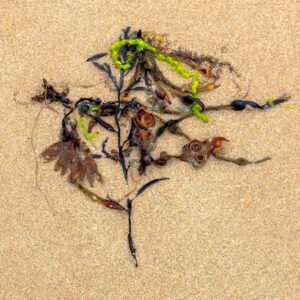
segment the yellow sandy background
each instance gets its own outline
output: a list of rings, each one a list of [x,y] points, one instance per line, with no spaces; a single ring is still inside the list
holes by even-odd
[[[0,212],[0,298],[5,299],[272,299],[299,299],[299,70],[299,1],[154,1],[74,1],[70,0],[28,1],[2,0],[0,6],[0,104],[1,120],[0,161],[1,178]],[[109,96],[103,75],[85,61],[87,57],[107,49],[119,35],[121,28],[128,26],[169,34],[176,45],[205,54],[210,54],[231,62],[242,74],[237,80],[243,90],[237,96],[233,82],[226,77],[217,91],[203,97],[205,103],[227,103],[235,97],[241,96],[250,87],[248,98],[262,102],[272,95],[279,96],[288,91],[292,96],[291,104],[298,106],[295,110],[275,109],[264,112],[257,111],[218,113],[210,113],[211,122],[207,125],[195,120],[187,120],[182,126],[194,138],[203,139],[215,135],[223,135],[231,141],[224,150],[228,156],[242,156],[255,159],[270,155],[274,159],[264,164],[242,168],[212,159],[203,169],[195,171],[187,164],[172,162],[162,169],[152,168],[143,182],[161,176],[170,175],[172,179],[145,193],[134,205],[133,227],[139,265],[137,269],[132,266],[127,245],[127,220],[125,216],[92,203],[53,171],[53,164],[45,164],[39,159],[38,183],[58,213],[54,217],[35,184],[35,158],[31,145],[31,141],[39,154],[46,146],[58,139],[61,115],[47,109],[42,110],[32,141],[30,133],[42,105],[31,104],[30,97],[38,91],[42,77],[58,85],[69,85],[73,99],[83,96],[99,96],[104,99]],[[95,188],[100,193],[109,193],[117,197],[130,189],[124,184],[119,167],[107,162],[100,162],[100,169],[106,177],[106,183]],[[167,150],[175,153],[183,142],[167,138],[166,145]],[[99,83],[94,88],[85,89],[79,86]]]

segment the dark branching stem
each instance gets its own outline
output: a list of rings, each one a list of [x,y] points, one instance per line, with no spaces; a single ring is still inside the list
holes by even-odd
[[[94,66],[107,74],[114,85],[116,89],[117,93],[117,107],[114,113],[115,120],[117,128],[117,131],[110,125],[105,122],[101,119],[97,117],[93,116],[94,120],[102,126],[108,130],[117,133],[118,155],[119,161],[121,165],[123,173],[126,183],[128,182],[128,169],[126,166],[124,155],[122,148],[121,135],[120,120],[122,113],[121,103],[122,103],[121,99],[122,89],[123,89],[125,76],[129,73],[129,71],[125,72],[122,69],[120,72],[119,83],[116,78],[113,74],[110,66],[108,63],[100,64],[94,60],[96,60],[106,55],[103,53],[101,53],[89,58],[88,61],[92,62]],[[130,31],[130,27],[123,30],[124,38],[127,39]],[[122,54],[122,59],[126,62],[127,54],[126,56],[127,51],[126,46]],[[106,141],[104,141],[103,153],[105,154],[107,158],[111,158],[109,154],[105,151],[105,147]]]
[[[119,121],[121,116],[122,111],[121,108],[121,91],[123,87],[124,79],[125,74],[124,73],[122,70],[120,74],[120,79],[119,84],[117,88],[118,97],[118,101],[117,108],[115,114],[115,120],[117,128],[117,137],[118,149],[119,161],[121,165],[123,173],[126,183],[128,182],[128,169],[126,166],[126,164],[123,152],[121,140],[121,130]]]
[[[136,255],[136,250],[134,246],[132,235],[131,215],[132,211],[132,201],[131,199],[127,199],[127,203],[128,221],[128,243],[132,258],[133,258],[136,268],[138,265]]]
[[[104,154],[106,158],[113,160],[115,160],[115,157],[106,151],[106,145],[108,141],[108,136],[102,143],[102,153]]]

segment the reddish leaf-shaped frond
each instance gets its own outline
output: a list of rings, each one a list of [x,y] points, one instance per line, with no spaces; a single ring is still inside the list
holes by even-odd
[[[66,144],[63,151],[61,152],[57,161],[55,165],[55,171],[59,171],[60,169],[62,176],[66,174],[70,168],[70,167],[76,156],[76,152],[74,147],[72,141],[64,143]]]
[[[65,149],[67,145],[66,145],[67,143],[62,142],[59,142],[55,143],[50,146],[41,153],[41,155],[45,160],[50,161],[57,159],[60,155]]]
[[[89,149],[85,143],[77,139],[76,139],[65,142],[58,142],[53,144],[44,151],[41,155],[44,159],[48,161],[57,160],[54,169],[56,171],[60,171],[62,176],[69,172],[69,180],[74,183],[77,180],[82,181],[86,178],[91,186],[93,186],[95,178],[101,182],[101,176],[98,170],[97,165]]]
[[[79,147],[78,154],[82,159],[83,164],[84,168],[84,177],[86,176],[87,179],[91,187],[92,186],[93,186],[95,178],[100,182],[102,178],[98,170],[98,168],[96,162],[92,156],[91,152],[87,146],[84,142],[81,142]]]
[[[91,187],[92,186],[93,186],[95,177],[98,181],[101,181],[102,179],[101,175],[98,170],[97,165],[93,157],[92,157],[90,153],[89,155],[85,157],[84,161],[85,171],[86,177]]]
[[[69,178],[71,182],[75,182],[77,180],[83,181],[85,176],[85,167],[83,161],[80,157],[77,156],[75,160],[72,163],[70,167],[70,173]]]

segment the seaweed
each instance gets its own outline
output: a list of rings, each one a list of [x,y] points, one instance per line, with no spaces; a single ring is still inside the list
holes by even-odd
[[[96,159],[100,162],[104,159],[108,159],[120,166],[125,182],[129,182],[128,169],[137,169],[133,176],[146,176],[148,168],[164,167],[169,161],[177,160],[189,164],[196,169],[204,166],[211,157],[217,160],[229,162],[241,166],[266,162],[271,158],[267,157],[253,161],[243,158],[233,158],[219,154],[224,142],[230,142],[227,138],[220,136],[200,140],[187,134],[180,126],[186,119],[194,117],[203,122],[209,122],[209,113],[219,111],[232,111],[239,112],[247,109],[268,110],[289,100],[287,95],[268,99],[264,104],[246,99],[237,99],[213,106],[207,105],[201,94],[213,91],[220,86],[219,81],[224,70],[238,77],[239,73],[230,63],[211,56],[181,49],[172,49],[165,35],[160,35],[153,32],[133,31],[130,27],[126,27],[116,42],[111,45],[109,53],[103,52],[94,55],[85,60],[103,73],[113,84],[115,97],[106,101],[96,97],[86,97],[75,100],[68,98],[69,89],[58,91],[43,78],[41,92],[31,99],[36,102],[56,103],[62,105],[65,111],[61,124],[60,140],[44,150],[41,155],[47,161],[56,161],[54,169],[64,175],[68,175],[69,182],[91,200],[99,203],[107,208],[128,214],[128,245],[134,264],[138,265],[135,245],[132,233],[132,222],[133,200],[140,196],[149,188],[170,178],[166,177],[149,180],[137,190],[134,197],[129,197],[135,189],[119,200],[99,196],[85,187],[85,181],[92,187],[96,180],[102,182]],[[186,141],[176,154],[171,154],[162,148],[158,157],[154,157],[154,150],[157,146],[157,142],[163,140],[167,132],[175,136],[184,137]],[[183,79],[183,84],[174,84],[161,69],[160,63],[164,63]],[[92,139],[101,148],[93,154],[88,145]],[[108,134],[114,137],[115,145],[108,149]],[[104,133],[105,139],[100,140]]]
[[[101,53],[94,55],[86,60],[88,62],[90,62],[101,58],[107,55],[107,53]]]
[[[58,102],[62,104],[62,105],[66,107],[70,107],[69,105],[71,104],[71,100],[67,98],[68,92],[69,92],[68,88],[66,91],[59,92],[54,89],[52,85],[48,84],[47,80],[45,79],[43,79],[42,85],[42,89],[41,93],[33,97],[32,98],[33,101],[40,102],[47,100],[50,102]]]
[[[138,266],[136,254],[136,249],[133,242],[132,233],[132,224],[131,220],[132,208],[132,201],[131,199],[127,199],[127,203],[128,221],[128,243],[131,255],[133,259],[134,263],[136,267]]]
[[[137,191],[136,196],[137,197],[143,193],[144,191],[152,186],[157,183],[164,180],[168,180],[171,178],[163,177],[165,178],[160,178],[152,180],[145,184]]]
[[[76,123],[71,122],[68,117],[64,117],[62,124],[63,124],[62,135],[62,140],[53,144],[43,151],[41,155],[46,161],[56,160],[55,171],[60,171],[62,176],[69,172],[69,181],[71,182],[82,181],[86,178],[91,186],[93,186],[95,178],[101,182],[102,178],[98,170],[98,168],[89,148],[87,147],[86,143],[81,140],[76,129]]]

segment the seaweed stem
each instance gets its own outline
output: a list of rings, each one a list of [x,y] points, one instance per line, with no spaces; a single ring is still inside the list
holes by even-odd
[[[134,263],[136,267],[138,266],[136,254],[136,249],[135,249],[133,240],[132,235],[132,226],[131,222],[132,204],[132,200],[128,198],[127,200],[127,204],[128,220],[128,243],[131,255],[133,259]]]

